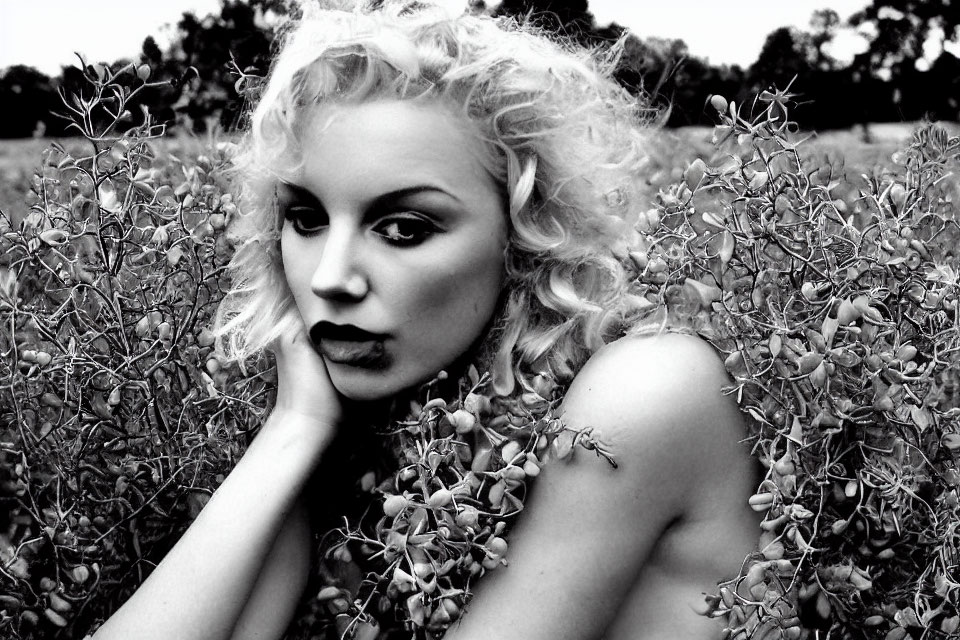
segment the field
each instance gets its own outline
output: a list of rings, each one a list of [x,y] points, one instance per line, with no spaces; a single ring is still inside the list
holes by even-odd
[[[870,125],[870,141],[865,143],[862,129],[802,134],[810,138],[802,145],[808,154],[835,159],[842,157],[848,172],[857,175],[870,172],[874,167],[890,167],[892,154],[907,143],[919,123],[885,123]],[[24,197],[34,171],[40,164],[42,151],[52,143],[61,143],[67,150],[83,148],[79,139],[40,139],[0,140],[0,211],[10,214],[25,210]],[[670,176],[662,176],[656,182],[678,179],[686,165],[697,156],[708,157],[712,152],[711,138],[712,129],[704,127],[690,127],[663,132],[663,148],[671,157],[660,160],[672,171]],[[177,148],[197,148],[204,143],[199,140],[181,137],[165,144]],[[950,123],[944,126],[954,136],[960,130],[960,126]]]

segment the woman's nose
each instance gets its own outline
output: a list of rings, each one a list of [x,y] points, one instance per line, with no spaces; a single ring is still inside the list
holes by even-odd
[[[331,229],[321,248],[321,256],[311,280],[311,288],[314,294],[324,298],[336,300],[359,300],[364,298],[369,290],[369,283],[359,264],[359,240],[352,232]]]

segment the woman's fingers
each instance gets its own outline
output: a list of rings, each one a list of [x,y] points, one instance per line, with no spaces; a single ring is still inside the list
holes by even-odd
[[[275,411],[286,412],[306,417],[331,428],[337,428],[343,417],[342,398],[331,383],[325,364],[313,345],[302,322],[298,317],[295,323],[279,337],[273,350],[276,358],[278,377],[278,390]]]

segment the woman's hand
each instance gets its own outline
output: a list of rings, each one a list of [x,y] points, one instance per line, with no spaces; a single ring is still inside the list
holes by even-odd
[[[231,640],[238,625],[245,637],[280,637],[293,616],[295,603],[306,581],[309,551],[309,524],[304,506],[296,506],[342,419],[342,402],[327,375],[324,363],[313,350],[298,318],[275,344],[278,373],[278,397],[276,407],[237,464],[183,536],[130,599],[97,631],[96,640],[125,640],[131,637],[146,640]],[[267,594],[258,584],[283,586]],[[254,595],[255,612],[246,614],[246,606]],[[290,601],[273,602],[286,594]],[[267,614],[259,610],[269,606]]]
[[[277,340],[273,349],[277,363],[278,389],[274,415],[300,417],[316,423],[319,429],[336,430],[344,419],[343,399],[333,386],[322,358],[313,347],[302,321],[297,314]]]

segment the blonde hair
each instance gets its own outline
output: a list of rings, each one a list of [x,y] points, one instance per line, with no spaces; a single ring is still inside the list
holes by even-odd
[[[631,225],[650,204],[643,178],[645,105],[610,79],[620,46],[592,52],[543,33],[523,22],[465,14],[454,17],[435,5],[388,2],[375,9],[308,11],[286,34],[255,110],[236,163],[242,183],[241,214],[230,227],[239,248],[229,267],[234,282],[217,313],[217,331],[224,356],[240,362],[268,346],[297,315],[283,272],[278,243],[282,222],[275,205],[275,186],[297,169],[299,129],[313,105],[354,103],[377,99],[428,100],[442,103],[472,123],[492,175],[502,184],[510,225],[502,312],[486,342],[492,346],[488,363],[497,393],[512,393],[518,380],[527,389],[533,376],[545,373],[561,383],[569,381],[595,349],[620,335],[650,307],[628,291],[631,277],[625,256],[636,234]]]

